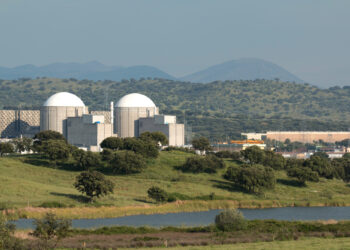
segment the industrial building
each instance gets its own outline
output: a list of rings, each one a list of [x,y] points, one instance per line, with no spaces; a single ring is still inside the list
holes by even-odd
[[[73,94],[65,92],[61,92],[53,95],[47,99],[39,110],[20,111],[14,110],[0,110],[0,132],[1,138],[13,138],[21,136],[33,137],[38,132],[48,130],[56,131],[62,133],[69,143],[93,151],[100,151],[99,145],[105,138],[113,136],[126,137],[137,137],[142,133],[147,131],[151,132],[162,131],[168,138],[170,146],[183,146],[185,137],[184,132],[184,124],[177,124],[175,116],[159,115],[159,110],[151,99],[146,96],[136,93],[126,95],[119,100],[114,107],[113,101],[109,111],[95,111],[89,112],[88,108],[80,98]],[[27,118],[22,121],[22,117]]]
[[[322,140],[322,141],[330,143],[334,143],[338,141],[346,140],[350,140],[350,131],[268,131],[265,133],[242,133],[242,136],[244,136],[248,139],[262,140],[263,139],[274,140],[283,142],[288,139],[292,142],[312,143],[316,141]]]

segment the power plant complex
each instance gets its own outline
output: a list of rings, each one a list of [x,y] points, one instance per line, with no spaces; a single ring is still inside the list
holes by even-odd
[[[69,143],[76,146],[85,148],[92,151],[99,151],[101,142],[108,137],[138,137],[144,132],[154,132],[158,131],[164,133],[168,138],[170,146],[184,146],[185,134],[184,124],[178,124],[176,120],[176,116],[164,115],[159,114],[159,110],[151,99],[144,95],[136,93],[126,95],[119,100],[115,106],[112,101],[109,111],[89,111],[82,100],[75,95],[67,92],[61,92],[53,95],[47,99],[39,110],[0,110],[0,134],[2,138],[13,138],[21,136],[32,137],[38,132],[48,130],[56,131],[62,133]]]

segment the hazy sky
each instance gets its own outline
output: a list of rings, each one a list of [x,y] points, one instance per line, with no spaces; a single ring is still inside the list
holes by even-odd
[[[84,62],[96,60],[108,65],[118,65],[127,66],[144,64],[155,66],[175,76],[182,76],[218,63],[243,57],[255,57],[271,61],[285,68],[307,82],[323,85],[350,85],[350,0],[344,0],[213,0],[34,0],[0,0],[0,66],[16,66],[24,64],[44,65],[55,62]]]

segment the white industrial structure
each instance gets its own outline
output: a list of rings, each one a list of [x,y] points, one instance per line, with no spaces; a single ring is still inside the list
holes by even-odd
[[[116,103],[115,108],[115,131],[118,135],[118,136],[123,138],[128,137],[132,137],[139,136],[138,123],[140,118],[152,117],[158,114],[158,109],[152,100],[146,96],[141,94],[136,93],[132,93],[124,96]]]
[[[73,94],[66,92],[61,92],[55,94],[48,98],[41,108],[40,111],[40,131],[51,130],[56,131],[62,133],[67,138],[67,117],[77,117],[82,115],[88,112],[83,102],[80,98]]]
[[[80,147],[84,147],[89,150],[96,151],[100,150],[99,145],[106,137],[116,136],[124,138],[127,137],[137,137],[142,133],[147,131],[152,132],[161,131],[169,138],[169,145],[176,146],[184,146],[184,124],[176,124],[176,116],[171,116],[159,115],[159,110],[151,99],[144,95],[136,93],[126,95],[117,102],[114,109],[113,103],[111,101],[110,112],[100,111],[94,111],[89,114],[88,109],[80,98],[73,94],[65,92],[61,92],[50,96],[40,109],[40,131],[51,130],[59,132],[63,134],[69,143]],[[109,122],[106,121],[108,116]]]

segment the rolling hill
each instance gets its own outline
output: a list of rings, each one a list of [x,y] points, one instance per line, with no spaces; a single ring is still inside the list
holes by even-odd
[[[90,110],[99,110],[108,109],[110,100],[115,102],[125,94],[136,92],[144,94],[150,97],[160,109],[160,113],[177,115],[179,122],[187,121],[195,134],[206,136],[213,140],[223,140],[229,138],[239,138],[241,132],[262,132],[268,130],[311,130],[326,131],[349,130],[350,118],[350,87],[335,87],[327,89],[322,89],[306,84],[298,84],[273,80],[219,81],[206,84],[185,82],[161,79],[124,80],[120,82],[112,81],[99,81],[68,79],[42,78],[38,79],[0,80],[0,109],[37,108],[51,95],[57,92],[66,91],[76,94],[81,97]]]
[[[303,81],[297,77],[281,67],[277,65],[270,62],[255,58],[241,58],[243,59],[234,60],[212,66],[208,68],[181,78],[181,80],[185,81],[205,83],[211,82],[219,80],[223,81],[228,80],[248,80],[263,79],[272,80],[277,78],[283,81],[295,82],[302,83]]]

